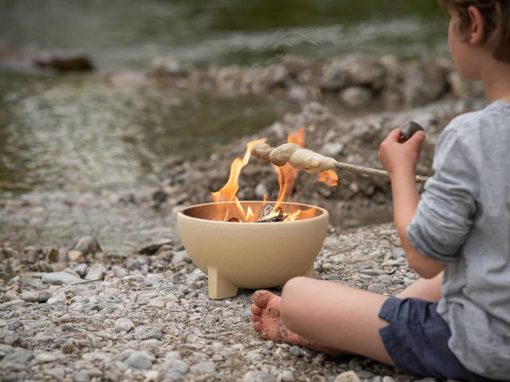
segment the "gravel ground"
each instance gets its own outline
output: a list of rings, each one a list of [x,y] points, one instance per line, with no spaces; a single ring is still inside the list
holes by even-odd
[[[55,251],[30,247],[20,252],[1,244],[2,264],[11,264],[20,273],[1,287],[0,322],[0,367],[4,381],[33,380],[98,381],[103,380],[172,381],[359,381],[405,381],[417,379],[381,364],[357,357],[332,357],[302,348],[262,340],[252,328],[249,317],[251,291],[243,290],[234,298],[216,301],[208,299],[206,276],[192,264],[186,252],[179,243],[165,240],[140,249],[138,255],[121,258],[111,258],[104,254],[94,237],[80,238],[64,258],[55,258]],[[315,276],[388,295],[397,293],[414,281],[417,275],[407,267],[399,241],[392,226],[384,224],[338,233],[332,228],[315,263]],[[31,272],[30,269],[41,269],[41,262],[46,264],[46,272]]]

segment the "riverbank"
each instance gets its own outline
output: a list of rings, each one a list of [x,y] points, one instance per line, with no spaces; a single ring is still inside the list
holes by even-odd
[[[353,81],[365,72],[354,71],[353,57],[305,64],[330,75],[328,85],[317,76],[309,81],[291,73],[308,73],[306,67],[290,71],[288,61],[262,69],[236,68],[180,73],[138,73],[143,83],[124,82],[109,76],[114,85],[131,89],[175,89],[211,86],[210,91],[235,96],[253,92],[272,101],[298,94],[296,111],[289,112],[256,134],[250,133],[193,160],[171,155],[157,163],[152,182],[109,189],[52,190],[21,193],[3,192],[0,196],[0,366],[5,381],[29,380],[238,381],[357,381],[384,382],[418,380],[386,366],[357,357],[333,358],[305,349],[262,341],[251,327],[248,310],[252,291],[242,291],[234,298],[218,301],[207,299],[207,277],[194,267],[181,244],[175,226],[175,213],[185,206],[210,201],[210,192],[218,190],[227,180],[231,162],[245,151],[247,141],[265,136],[273,147],[285,142],[288,134],[304,126],[306,147],[345,162],[378,168],[377,147],[389,131],[412,119],[423,126],[428,137],[416,172],[430,176],[434,146],[442,129],[454,116],[483,106],[475,89],[454,86],[455,72],[440,59],[429,72],[425,63],[404,63],[398,68],[420,75],[411,87],[413,76],[400,77],[399,70],[373,72],[386,58],[368,58],[366,64],[375,62],[369,82]],[[341,173],[339,187],[333,188],[317,183],[313,176],[303,173],[298,176],[292,200],[319,205],[330,211],[331,224],[326,241],[315,263],[315,277],[339,282],[387,295],[398,293],[417,278],[408,267],[391,222],[391,198],[388,180]],[[241,175],[239,198],[245,200],[277,195],[277,179],[271,166],[252,160]],[[383,102],[394,78],[407,78],[393,107]],[[363,105],[346,104],[345,91],[353,94],[368,91],[371,101]],[[437,91],[430,97],[414,103],[425,90],[417,85],[424,82]],[[277,86],[264,86],[268,74],[282,73]],[[426,77],[424,73],[442,73]]]
[[[249,319],[250,291],[243,290],[236,298],[218,301],[208,300],[206,277],[192,265],[188,256],[177,241],[167,240],[139,249],[137,254],[126,257],[107,256],[90,236],[79,241],[70,255],[74,260],[59,257],[61,253],[41,248],[26,248],[21,253],[4,244],[0,248],[3,265],[8,264],[20,273],[1,287],[0,354],[3,380],[64,380],[87,381],[92,380],[215,381],[356,381],[356,377],[337,377],[346,371],[353,371],[362,380],[386,382],[416,380],[383,365],[356,357],[334,358],[301,348],[261,340],[251,326]],[[331,230],[315,263],[315,277],[332,280],[380,293],[393,294],[410,284],[416,277],[405,264],[401,247],[392,226],[386,224],[339,233]]]

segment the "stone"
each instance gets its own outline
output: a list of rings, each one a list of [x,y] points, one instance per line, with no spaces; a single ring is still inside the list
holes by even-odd
[[[172,373],[186,374],[190,369],[187,363],[179,359],[172,358],[170,359],[165,360],[164,366],[167,372]]]
[[[154,357],[148,353],[143,351],[133,351],[125,361],[125,364],[132,368],[141,369],[151,369]]]
[[[277,380],[275,376],[266,371],[250,371],[246,373],[245,373],[242,379],[242,382],[276,382]]]
[[[359,108],[368,106],[372,99],[372,95],[370,91],[366,88],[357,86],[353,86],[345,89],[341,91],[340,95],[340,99],[349,107],[354,108]]]
[[[85,256],[89,254],[94,254],[97,252],[101,252],[102,250],[98,242],[94,237],[90,236],[84,236],[79,239],[73,247],[74,250],[79,251]]]
[[[50,292],[46,290],[40,290],[42,291],[37,291],[23,292],[20,297],[26,302],[32,302],[43,303],[47,301],[51,296]]]
[[[93,264],[93,265],[89,267],[85,278],[87,280],[103,280],[106,273],[106,268],[101,264]]]
[[[2,301],[6,301],[19,300],[19,298],[20,298],[16,292],[16,291],[11,289],[6,292],[5,293],[2,297]]]
[[[70,285],[83,283],[84,281],[82,279],[75,275],[65,271],[60,272],[56,272],[44,273],[42,275],[42,282],[48,284],[57,285],[70,284]]]
[[[80,277],[84,277],[86,275],[88,267],[87,264],[83,263],[81,263],[73,268],[72,270],[77,273]]]
[[[357,373],[351,370],[351,371],[344,372],[338,375],[334,380],[334,382],[361,382],[361,380],[358,376]]]
[[[162,239],[150,244],[143,247],[137,251],[141,254],[146,255],[152,255],[156,254],[161,247],[166,246],[171,246],[172,244],[172,240],[170,239]]]
[[[35,355],[34,360],[37,363],[45,363],[54,362],[58,360],[58,358],[55,354],[47,352],[42,352],[44,353],[39,353]]]
[[[76,262],[82,259],[83,254],[81,251],[75,250],[70,250],[67,254],[68,257],[70,261]]]
[[[26,349],[20,348],[14,348],[14,351],[6,355],[2,360],[0,364],[0,369],[2,368],[1,365],[18,364],[24,365],[28,363],[34,356],[32,351]]]
[[[197,374],[212,374],[216,372],[216,366],[214,362],[208,361],[203,361],[196,364],[192,365],[190,369],[192,373]]]
[[[134,328],[135,326],[133,322],[130,319],[123,317],[116,319],[114,326],[115,330],[120,331],[128,332]]]
[[[329,142],[325,144],[324,145],[321,150],[321,154],[328,156],[334,157],[340,154],[343,150],[344,146],[342,143],[338,142]]]
[[[138,340],[156,339],[160,339],[164,336],[159,328],[151,327],[147,325],[137,326],[134,333],[134,337]]]
[[[171,261],[173,265],[174,264],[177,264],[183,262],[191,262],[191,259],[185,250],[181,251],[175,251]]]
[[[283,382],[294,382],[295,380],[293,373],[289,370],[284,370],[280,375],[280,380]]]

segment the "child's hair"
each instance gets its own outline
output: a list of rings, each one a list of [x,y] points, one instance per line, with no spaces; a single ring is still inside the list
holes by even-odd
[[[461,33],[467,33],[471,24],[468,12],[468,7],[473,6],[479,10],[484,20],[484,42],[491,51],[493,58],[501,61],[510,62],[510,0],[439,0],[439,3],[449,10],[458,13],[460,20],[459,28]]]

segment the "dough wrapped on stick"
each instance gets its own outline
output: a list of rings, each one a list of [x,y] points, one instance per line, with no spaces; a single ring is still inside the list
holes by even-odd
[[[325,156],[308,149],[305,149],[298,145],[293,143],[287,143],[274,148],[265,143],[255,145],[252,151],[252,155],[261,160],[273,163],[275,165],[282,166],[289,162],[294,168],[317,174],[327,170],[346,171],[368,176],[377,176],[389,178],[389,174],[385,171],[337,161],[333,158]],[[429,178],[427,177],[418,175],[415,182],[424,183]]]

